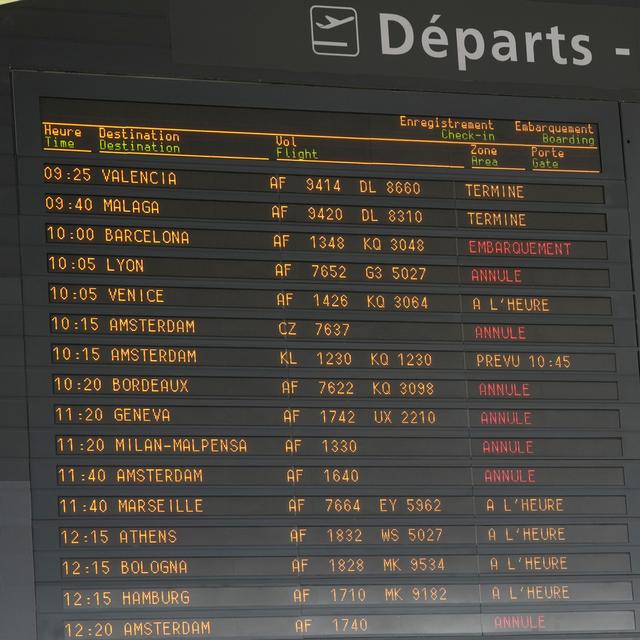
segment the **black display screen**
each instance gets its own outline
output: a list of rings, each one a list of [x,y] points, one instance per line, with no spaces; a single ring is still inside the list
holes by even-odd
[[[617,110],[599,105],[469,98],[464,102],[443,94],[422,109],[401,96],[364,92],[351,104],[337,88],[326,105],[263,87],[217,88],[205,99],[185,81],[150,80],[140,88],[104,78],[106,96],[92,96],[81,78],[24,80],[16,88],[20,200],[20,246],[29,413],[30,474],[38,624],[43,638],[254,638],[337,637],[426,638],[537,635],[583,638],[635,638],[638,582],[638,359],[625,176],[611,163],[622,145]]]

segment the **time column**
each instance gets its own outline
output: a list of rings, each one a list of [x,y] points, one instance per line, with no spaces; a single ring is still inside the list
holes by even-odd
[[[114,562],[106,556],[114,538],[102,519],[106,503],[104,487],[112,483],[104,465],[105,443],[113,434],[103,424],[104,412],[95,398],[105,387],[100,368],[106,341],[99,334],[97,309],[103,311],[110,300],[97,298],[102,284],[94,272],[98,259],[91,244],[96,238],[96,223],[89,216],[93,213],[92,180],[96,167],[40,159],[36,162],[25,161],[21,167],[21,239],[24,304],[25,347],[27,366],[30,447],[37,613],[39,638],[110,637],[110,622],[87,625],[83,622],[66,623],[67,617],[80,606],[78,589],[74,587],[74,580],[92,578],[108,579]],[[101,608],[110,607],[110,590],[101,586],[83,592],[81,606]],[[76,251],[65,256],[52,250],[54,243],[74,243]],[[80,456],[87,461],[85,465],[74,465],[71,456]]]

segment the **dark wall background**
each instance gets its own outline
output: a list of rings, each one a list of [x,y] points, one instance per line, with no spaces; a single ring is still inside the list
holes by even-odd
[[[0,377],[13,383],[0,388],[0,546],[3,551],[0,569],[0,639],[35,640],[34,617],[26,392],[21,316],[20,263],[17,233],[18,199],[12,123],[11,69],[26,69],[172,77],[176,76],[266,82],[310,82],[343,85],[351,81],[329,71],[310,78],[304,70],[295,68],[295,60],[289,70],[259,69],[235,66],[233,56],[209,58],[209,64],[178,64],[173,61],[171,12],[189,12],[195,5],[189,0],[131,0],[25,0],[0,7],[0,225]],[[571,89],[524,83],[500,84],[441,79],[410,87],[490,93],[508,93],[516,95],[577,95],[595,98],[619,98],[613,92],[594,85]],[[640,3],[636,0],[568,0],[563,5],[576,9],[601,6],[604,11],[617,7],[636,8],[640,16]],[[374,87],[407,88],[417,80],[378,78],[372,76],[352,83]],[[208,10],[223,17],[238,3],[207,0]],[[627,99],[640,101],[640,68],[635,68],[636,74],[628,80],[639,89],[620,94]],[[248,37],[242,45],[259,58],[261,44]],[[260,24],[250,16],[249,33],[259,31]],[[211,24],[212,32],[226,30],[222,20]],[[258,7],[270,6],[272,0],[250,0]],[[555,4],[549,0],[537,0],[541,10]],[[510,0],[512,8],[521,3],[530,8],[532,1]],[[416,8],[427,4],[420,0],[414,0]],[[476,0],[476,4],[486,10],[486,3]],[[389,0],[388,6],[393,7],[395,0]]]

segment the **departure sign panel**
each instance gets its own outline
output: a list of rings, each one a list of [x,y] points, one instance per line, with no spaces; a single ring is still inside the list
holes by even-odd
[[[295,89],[18,73],[16,87],[24,312],[28,377],[32,502],[39,634],[44,640],[82,638],[456,638],[544,636],[551,638],[633,639],[640,632],[638,531],[640,450],[637,428],[639,384],[628,209],[616,107],[605,104]]]

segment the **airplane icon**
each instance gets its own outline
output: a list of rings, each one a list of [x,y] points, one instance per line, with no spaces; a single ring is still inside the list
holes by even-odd
[[[342,19],[338,19],[331,16],[327,14],[324,19],[328,20],[326,24],[321,24],[320,22],[316,22],[316,26],[321,29],[331,29],[348,23],[355,20],[355,16],[349,16]]]
[[[353,7],[317,5],[313,5],[310,10],[312,43],[313,52],[317,55],[346,56],[353,57],[359,55],[359,38],[357,12]],[[329,32],[332,38],[328,40]]]

